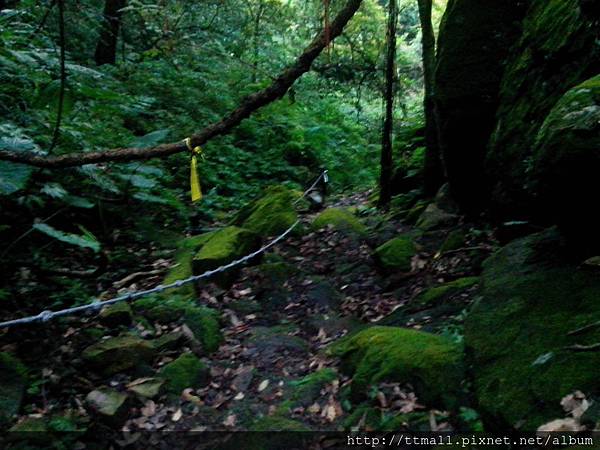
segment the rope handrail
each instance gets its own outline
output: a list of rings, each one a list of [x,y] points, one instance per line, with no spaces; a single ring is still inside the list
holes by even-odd
[[[263,253],[285,238],[301,222],[297,219],[294,223],[278,236],[257,250],[251,253],[229,263],[204,272],[198,275],[193,275],[187,278],[175,281],[165,285],[159,285],[153,288],[139,291],[126,293],[108,300],[100,301],[96,299],[90,304],[73,307],[55,311],[45,310],[36,315],[0,322],[0,329],[6,328],[17,325],[35,322],[47,322],[54,318],[91,310],[100,311],[101,307],[108,306],[123,301],[131,301],[150,294],[159,293],[172,288],[177,288],[204,278],[208,278],[212,276],[244,263]],[[312,191],[321,179],[328,183],[328,170],[323,170],[315,182],[293,203],[296,204]]]

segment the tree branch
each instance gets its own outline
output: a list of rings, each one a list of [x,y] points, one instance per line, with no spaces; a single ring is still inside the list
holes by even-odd
[[[311,65],[328,43],[323,29],[313,40],[300,56],[277,77],[270,86],[244,98],[238,107],[218,122],[213,123],[191,137],[191,146],[201,146],[214,137],[226,134],[232,129],[258,109],[282,97],[298,78],[310,69]],[[105,151],[74,153],[57,156],[41,156],[28,153],[0,150],[0,160],[8,161],[46,168],[60,168],[108,162],[122,162],[162,157],[186,151],[187,147],[183,141],[178,143],[165,144],[146,149],[138,148],[118,148]],[[332,40],[341,34],[342,30],[358,9],[363,0],[349,0],[330,25],[328,39]]]

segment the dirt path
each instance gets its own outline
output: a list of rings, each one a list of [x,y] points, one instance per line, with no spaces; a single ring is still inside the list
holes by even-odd
[[[462,292],[440,307],[416,307],[410,303],[427,287],[476,273],[482,255],[460,250],[440,257],[437,250],[450,232],[446,227],[419,238],[419,252],[412,260],[411,273],[383,276],[373,262],[373,249],[390,238],[414,229],[398,220],[380,217],[366,207],[366,193],[340,201],[337,206],[362,207],[364,222],[375,231],[370,238],[329,228],[292,237],[265,256],[261,264],[244,269],[238,281],[228,291],[211,284],[197,287],[199,302],[220,312],[224,340],[215,352],[208,355],[184,340],[166,347],[157,362],[143,370],[116,373],[108,377],[88,369],[78,356],[89,341],[111,332],[93,318],[72,318],[73,326],[55,325],[39,330],[28,329],[19,331],[18,341],[3,346],[20,354],[32,350],[43,370],[38,386],[27,393],[24,419],[67,416],[77,429],[102,430],[117,437],[121,431],[129,431],[121,441],[123,446],[136,440],[136,431],[169,430],[332,430],[374,427],[368,417],[374,411],[382,418],[417,412],[429,429],[445,430],[451,427],[447,413],[422,405],[409,384],[382,383],[360,404],[352,404],[345,395],[351,380],[338,368],[339,362],[324,351],[330,343],[372,322],[450,333],[461,326],[461,312],[473,300],[470,291]],[[121,392],[129,392],[160,375],[160,368],[183,353],[200,354],[207,369],[207,384],[201,388],[184,390],[181,396],[160,394],[128,397],[125,411],[103,417],[89,410],[89,392],[102,386]],[[181,336],[190,331],[179,323],[165,324],[146,319],[129,325],[143,337]],[[40,338],[45,334],[46,339],[40,347]],[[306,227],[312,217],[306,217]]]

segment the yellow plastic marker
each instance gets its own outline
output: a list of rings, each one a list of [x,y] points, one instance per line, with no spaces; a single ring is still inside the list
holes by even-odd
[[[197,166],[197,157],[199,156],[203,157],[202,148],[199,146],[192,148],[191,143],[191,138],[184,139],[187,146],[192,155],[191,159],[190,176],[191,196],[192,202],[199,201],[202,197],[202,195]]]

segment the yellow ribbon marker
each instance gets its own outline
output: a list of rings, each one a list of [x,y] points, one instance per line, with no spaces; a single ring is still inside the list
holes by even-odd
[[[204,158],[203,152],[201,146],[192,147],[191,142],[191,138],[187,137],[185,140],[186,145],[192,156],[191,157],[190,178],[191,196],[192,202],[199,201],[202,197],[202,195],[197,166],[197,157],[200,156]]]

